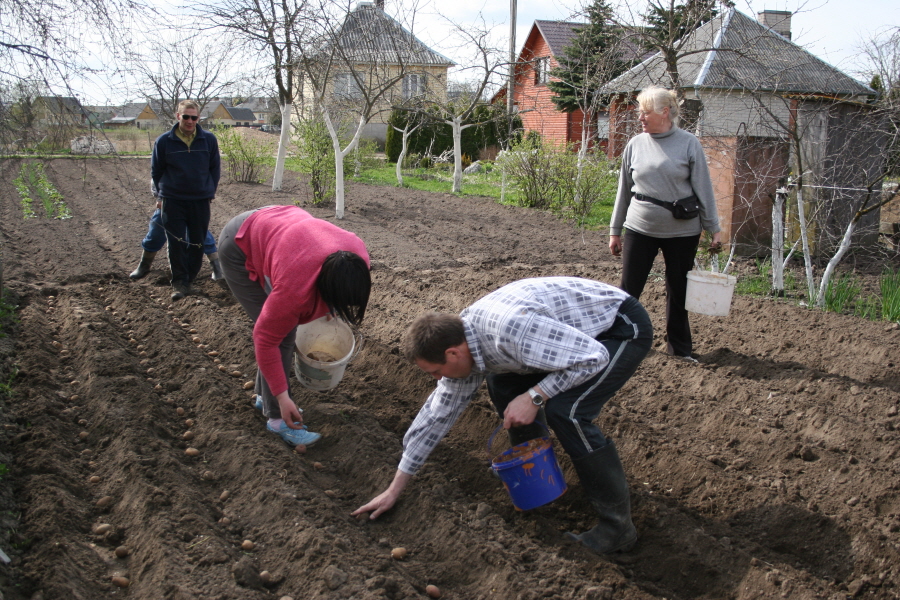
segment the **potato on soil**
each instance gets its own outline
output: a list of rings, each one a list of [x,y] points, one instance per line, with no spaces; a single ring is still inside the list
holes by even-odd
[[[113,585],[123,588],[128,587],[130,583],[129,579],[124,577],[117,576],[112,578],[111,582],[112,580]]]
[[[408,553],[405,547],[396,547],[391,552],[391,557],[396,560],[401,560],[405,559]]]
[[[102,481],[101,477],[97,475],[96,475],[89,477],[89,482],[93,484],[94,484],[98,483]]]
[[[254,381],[248,381],[243,384],[243,389],[248,390],[252,389],[256,386]]]
[[[425,589],[426,594],[431,598],[437,599],[441,597],[441,591],[437,586],[433,585],[428,585]]]
[[[183,416],[185,413],[185,409],[181,407],[177,407],[179,408],[176,408],[176,414],[179,416]]]
[[[130,549],[126,546],[120,546],[115,549],[115,555],[119,558],[126,558],[130,553]]]
[[[185,450],[185,454],[191,457],[195,457],[199,455],[200,453],[199,449],[193,448],[188,448]]]
[[[246,551],[251,551],[254,549],[255,545],[251,540],[244,540],[241,545],[241,548]]]
[[[113,497],[109,496],[104,496],[97,501],[95,506],[98,508],[105,508],[109,506],[114,501]]]
[[[188,441],[194,439],[195,435],[192,431],[186,431],[182,436],[182,440]]]
[[[220,495],[219,500],[222,501],[226,501],[230,496],[230,491],[228,490],[224,490]]]
[[[113,526],[107,523],[96,524],[93,528],[93,533],[100,535],[102,535],[112,530]]]
[[[305,454],[307,450],[307,449],[306,445],[302,444],[297,444],[299,445],[295,446],[294,451],[299,454]]]
[[[313,465],[314,469],[315,469],[318,471],[324,469],[324,465],[322,463],[318,462],[314,462]]]

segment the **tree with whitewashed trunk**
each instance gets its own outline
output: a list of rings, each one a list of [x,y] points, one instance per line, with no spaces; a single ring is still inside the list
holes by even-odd
[[[352,10],[328,0],[321,0],[317,6],[311,38],[313,42],[301,54],[297,63],[304,93],[313,99],[309,108],[324,120],[334,147],[336,180],[335,191],[335,214],[338,219],[343,218],[345,209],[343,169],[344,158],[356,148],[367,125],[376,115],[388,112],[402,97],[404,79],[412,66],[424,62],[431,51],[415,38],[410,29],[404,27],[375,4],[360,4]],[[408,23],[413,21],[415,13],[413,9],[403,12]],[[340,133],[345,129],[353,132],[348,139]]]
[[[898,197],[897,190],[882,191],[884,180],[897,169],[897,155],[890,150],[898,141],[896,107],[852,105],[837,99],[782,97],[783,110],[778,110],[777,105],[757,97],[757,104],[775,131],[788,140],[791,150],[791,187],[795,194],[796,224],[803,256],[808,306],[824,307],[828,288],[838,265],[851,248],[865,217],[870,216]],[[773,206],[772,287],[776,295],[784,292],[783,272],[793,250],[783,259],[786,226],[782,214],[787,189],[777,190]],[[831,253],[818,282],[814,273],[817,259]],[[826,142],[826,135],[841,140],[835,149]],[[827,134],[823,133],[823,123],[830,124]],[[874,234],[866,237],[877,239],[877,222]]]
[[[486,92],[490,86],[496,83],[495,79],[508,64],[503,51],[491,43],[491,31],[482,23],[481,27],[453,25],[456,37],[460,40],[460,47],[470,53],[470,60],[455,71],[457,82],[452,87],[448,86],[447,98],[441,98],[430,95],[426,96],[422,104],[421,112],[426,116],[450,126],[454,147],[454,167],[452,193],[461,193],[463,180],[462,151],[462,131],[470,127],[479,126],[500,118],[506,118],[505,109],[498,105],[497,110],[492,112],[487,120],[472,121],[472,117],[479,107],[486,104]]]
[[[195,8],[205,29],[221,29],[231,34],[244,43],[246,51],[267,57],[269,61],[268,74],[274,81],[277,92],[282,124],[272,186],[273,191],[281,190],[288,145],[290,140],[290,118],[297,92],[292,71],[298,53],[307,39],[307,33],[314,17],[308,0],[283,0],[279,2],[262,3],[258,2],[248,3],[238,0],[217,0],[196,4]]]
[[[401,134],[401,149],[396,162],[395,173],[397,180],[397,187],[404,187],[402,169],[408,150],[409,136],[426,123],[426,116],[420,111],[411,111],[412,116],[404,121],[404,125],[402,129],[391,122],[388,125]]]

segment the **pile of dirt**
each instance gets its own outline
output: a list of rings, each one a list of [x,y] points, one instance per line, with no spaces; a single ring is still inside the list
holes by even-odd
[[[699,364],[688,364],[663,355],[661,335],[637,374],[603,411],[598,424],[617,442],[628,474],[639,541],[629,553],[602,558],[566,540],[563,532],[591,527],[592,513],[567,457],[558,453],[570,490],[559,499],[534,511],[518,512],[491,471],[486,442],[498,422],[483,389],[392,511],[375,521],[357,520],[349,514],[385,487],[395,472],[404,433],[434,383],[398,356],[399,337],[409,321],[424,310],[457,311],[498,286],[525,277],[572,274],[617,284],[621,271],[599,232],[582,232],[548,214],[499,205],[486,199],[350,184],[343,226],[365,239],[373,259],[374,291],[363,329],[367,342],[336,389],[318,394],[293,383],[292,393],[323,441],[299,455],[266,431],[245,387],[255,374],[250,322],[231,296],[203,275],[200,294],[172,304],[163,259],[142,282],[129,281],[153,205],[146,186],[148,159],[48,160],[45,169],[75,216],[68,220],[24,219],[13,181],[21,162],[0,161],[0,217],[5,283],[20,306],[13,358],[18,373],[0,409],[0,460],[11,469],[0,482],[0,546],[13,560],[0,568],[0,589],[5,599],[128,597],[146,599],[423,599],[429,583],[453,599],[881,598],[900,595],[899,327],[767,300],[737,296],[730,317],[693,317]],[[224,182],[213,204],[212,228],[216,234],[232,216],[257,206],[291,203],[306,196],[302,183],[290,176],[279,193],[265,186]],[[642,300],[662,330],[665,288],[653,275]],[[333,220],[333,209],[312,207],[313,215]],[[408,549],[403,561],[390,557],[395,546]]]

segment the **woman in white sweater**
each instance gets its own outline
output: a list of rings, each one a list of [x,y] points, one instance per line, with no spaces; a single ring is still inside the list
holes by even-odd
[[[613,255],[623,257],[623,270],[620,288],[639,300],[657,253],[661,250],[664,258],[667,298],[666,321],[667,353],[694,362],[690,326],[685,304],[688,271],[692,268],[702,230],[712,233],[712,251],[720,248],[720,230],[715,199],[707,163],[701,144],[695,136],[677,127],[678,107],[676,94],[670,90],[652,87],[641,92],[637,98],[643,132],[630,140],[623,154],[617,197],[611,221],[609,247]],[[691,218],[676,218],[672,204],[679,199],[698,206],[697,215]]]

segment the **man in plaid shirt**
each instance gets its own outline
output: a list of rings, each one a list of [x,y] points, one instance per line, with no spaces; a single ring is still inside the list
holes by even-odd
[[[653,343],[650,319],[640,303],[618,288],[596,281],[571,277],[548,277],[521,280],[507,285],[482,298],[458,315],[428,313],[417,318],[404,335],[403,351],[407,358],[438,380],[437,388],[431,393],[404,437],[404,450],[397,473],[388,489],[352,514],[370,512],[372,520],[393,506],[407,483],[459,417],[485,379],[492,400],[514,445],[543,435],[535,420],[541,407],[547,422],[572,460],[587,496],[600,516],[600,523],[588,532],[568,535],[601,554],[629,550],[638,537],[630,515],[630,497],[627,482],[614,442],[604,436],[594,422],[604,404],[631,378]]]

